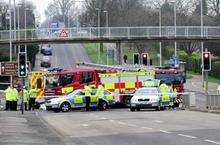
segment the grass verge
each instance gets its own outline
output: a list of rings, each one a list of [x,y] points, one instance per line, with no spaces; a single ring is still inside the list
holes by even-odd
[[[99,58],[99,51],[98,53],[99,44],[97,43],[87,43],[83,44],[89,57],[93,64],[94,63],[98,63],[106,65],[107,63],[107,49],[104,45],[103,47],[103,51],[104,52],[100,53],[100,61]],[[113,58],[111,57],[109,57],[109,65],[111,65],[115,64],[115,62]]]

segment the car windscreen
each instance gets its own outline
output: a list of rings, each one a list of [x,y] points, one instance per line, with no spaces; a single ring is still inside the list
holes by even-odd
[[[135,94],[136,95],[147,95],[145,94],[153,95],[158,93],[158,92],[156,88],[155,89],[151,88],[147,89],[148,88],[144,89],[141,89],[136,91]]]

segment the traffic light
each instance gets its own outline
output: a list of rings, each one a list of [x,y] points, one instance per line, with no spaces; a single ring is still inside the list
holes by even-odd
[[[18,59],[18,76],[21,77],[26,77],[27,75],[27,66],[26,63],[27,65],[26,61],[27,63],[26,53],[25,52],[19,52]]]
[[[134,53],[133,56],[133,63],[135,64],[139,64],[140,60],[139,62],[139,54],[138,53]]]
[[[210,71],[211,69],[211,53],[209,52],[203,52],[203,70],[206,71]]]
[[[143,65],[147,65],[148,63],[148,53],[142,53],[142,63]]]

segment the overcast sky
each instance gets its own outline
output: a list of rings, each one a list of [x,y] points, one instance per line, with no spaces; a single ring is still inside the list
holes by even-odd
[[[42,23],[45,19],[45,15],[44,12],[48,5],[52,0],[27,0],[33,2],[36,7],[37,13],[39,13],[41,17],[41,21]]]

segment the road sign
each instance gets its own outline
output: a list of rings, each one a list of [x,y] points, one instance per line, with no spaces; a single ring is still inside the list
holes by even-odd
[[[64,29],[61,29],[60,35],[58,36],[63,37],[68,37],[68,31]]]
[[[5,76],[12,76],[10,75],[14,76],[17,76],[18,74],[17,75],[18,71],[18,62],[0,62],[0,69],[1,67],[0,71],[0,75]],[[28,60],[27,64],[28,72],[30,69],[30,63]]]
[[[13,75],[11,76],[16,76],[17,75],[18,63],[16,62],[0,62],[0,67],[1,67],[0,71],[0,75],[8,76]]]
[[[52,29],[52,31],[53,33],[57,31],[59,27],[59,23],[57,22],[52,22],[50,26]]]
[[[57,22],[52,22],[51,24],[51,28],[58,28],[59,27],[59,23]]]

